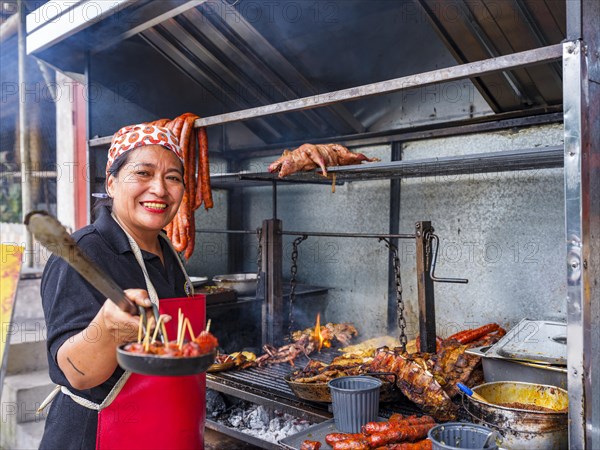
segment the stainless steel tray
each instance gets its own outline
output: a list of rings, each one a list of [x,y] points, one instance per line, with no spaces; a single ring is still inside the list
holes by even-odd
[[[490,347],[477,347],[466,350],[466,353],[477,356],[482,358],[484,376],[485,382],[508,381],[512,381],[525,382],[556,386],[567,390],[567,367],[547,364],[538,364],[530,362],[516,360],[497,356],[491,357],[488,354]]]
[[[325,438],[329,433],[337,433],[341,432],[335,427],[334,419],[333,418],[323,422],[312,426],[303,431],[280,440],[279,443],[282,447],[292,450],[299,450],[303,441],[308,440],[317,441],[321,442],[321,449],[327,450],[333,448],[326,443]],[[386,421],[387,419],[380,417],[377,421]]]
[[[566,341],[566,324],[561,322],[538,320],[523,319],[497,343],[491,347],[487,353],[487,357],[498,357],[541,364],[548,364],[565,366],[567,354]]]

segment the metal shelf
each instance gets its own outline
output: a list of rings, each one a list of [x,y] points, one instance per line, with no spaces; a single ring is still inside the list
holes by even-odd
[[[220,308],[231,308],[263,301],[265,299],[249,296],[239,296],[236,301],[229,301],[207,305],[207,309]],[[329,288],[302,284],[297,284],[295,295],[297,299],[305,297],[324,294],[328,292]],[[289,282],[286,282],[283,286],[283,298],[288,300],[290,291]]]
[[[332,175],[335,174],[337,184],[341,184],[347,181],[362,181],[376,179],[423,177],[512,171],[554,168],[564,167],[564,149],[561,145],[552,147],[524,149],[519,150],[483,153],[469,155],[419,159],[415,160],[369,163],[359,165],[328,167],[329,178],[324,178],[320,171],[296,173],[284,178],[278,178],[277,174],[265,172],[258,173],[242,172],[234,174],[216,174],[211,176],[211,186],[216,189],[227,189],[254,186],[271,186],[276,183],[298,184],[302,183],[317,184],[329,184],[333,182]]]

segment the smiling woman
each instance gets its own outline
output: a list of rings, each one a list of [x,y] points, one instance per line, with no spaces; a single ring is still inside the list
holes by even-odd
[[[62,260],[52,257],[47,263],[42,280],[42,298],[47,326],[50,377],[60,388],[49,412],[40,449],[97,448],[202,449],[205,396],[205,380],[202,374],[182,377],[151,377],[124,371],[117,364],[117,347],[136,340],[140,318],[122,311],[93,288]],[[193,296],[193,288],[182,262],[163,230],[175,217],[184,197],[184,168],[181,149],[175,134],[165,128],[148,123],[121,128],[114,136],[108,154],[106,189],[109,196],[108,204],[100,208],[98,218],[90,225],[76,232],[73,237],[85,253],[122,288],[133,302],[146,308],[149,330],[154,326],[152,310],[163,311],[170,305],[177,304],[178,310],[194,321],[191,328],[203,329],[205,318],[204,302]],[[136,411],[134,423],[117,419],[119,411]]]
[[[157,234],[170,223],[177,212],[184,194],[183,173],[183,166],[176,154],[158,145],[149,145],[131,151],[120,156],[128,159],[117,174],[109,175],[107,181],[107,191],[112,200],[112,212],[118,222],[138,243],[141,249],[157,254],[162,257]]]

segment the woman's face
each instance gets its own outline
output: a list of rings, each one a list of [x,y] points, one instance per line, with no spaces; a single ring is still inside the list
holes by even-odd
[[[108,193],[113,199],[113,212],[122,224],[128,228],[140,232],[153,231],[157,232],[164,228],[174,217],[183,198],[184,188],[181,162],[173,152],[158,145],[149,145],[130,151],[127,161],[119,171],[117,177],[110,175],[107,184]]]

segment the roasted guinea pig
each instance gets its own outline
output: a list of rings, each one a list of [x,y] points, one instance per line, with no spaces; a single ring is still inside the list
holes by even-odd
[[[356,153],[352,152],[345,147],[339,144],[312,144],[306,143],[294,150],[284,150],[282,156],[271,164],[268,169],[270,173],[279,172],[279,178],[301,171],[309,171],[314,169],[320,167],[325,177],[327,176],[327,167],[359,164],[363,162],[374,162],[380,160],[377,158],[369,158],[361,153]]]

